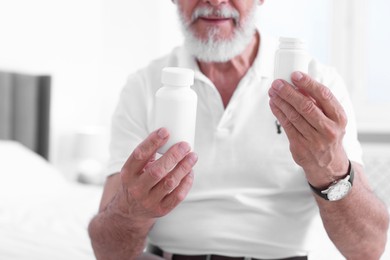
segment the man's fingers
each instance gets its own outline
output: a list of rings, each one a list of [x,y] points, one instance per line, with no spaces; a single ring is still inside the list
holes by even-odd
[[[271,98],[269,103],[271,109],[273,113],[278,119],[281,124],[286,131],[287,134],[291,132],[294,134],[290,137],[299,137],[293,133],[297,130],[305,139],[311,139],[315,138],[316,134],[316,130],[313,125],[309,123],[303,115],[292,106],[289,102],[275,94],[273,94],[271,88],[270,93]],[[291,90],[292,92],[296,92],[295,90]]]
[[[124,165],[121,172],[122,176],[124,174],[138,173],[142,171],[146,165],[150,162],[151,158],[154,158],[155,154],[159,147],[160,147],[166,143],[169,137],[169,132],[165,128],[161,128],[151,133],[141,144],[136,147]]]
[[[192,169],[197,161],[197,155],[191,152],[184,157],[169,171],[165,172],[166,170],[160,166],[157,175],[154,175],[157,173],[148,172],[149,169],[144,172],[140,177],[140,181],[145,184],[142,187],[142,191],[138,191],[146,200],[147,207],[154,208],[158,217],[164,215],[180,203],[185,197],[191,188],[193,176]],[[171,148],[174,150],[175,146]],[[162,156],[159,160],[163,158]]]
[[[314,80],[309,76],[303,73],[299,72],[294,72],[291,76],[293,82],[298,88],[306,93],[316,101],[318,107],[320,107],[324,114],[333,121],[344,126],[346,125],[347,118],[343,108],[331,91],[326,87]]]
[[[162,180],[178,163],[182,161],[185,156],[191,151],[190,145],[184,142],[176,144],[170,148],[167,152],[150,166],[145,169],[145,172],[139,177],[139,181],[145,184],[145,189],[148,191]]]
[[[194,153],[189,153],[186,157],[177,164],[151,191],[151,196],[162,197],[166,196],[166,194],[170,193],[179,186],[185,176],[191,172],[193,167],[197,161],[197,155]]]
[[[276,104],[275,100],[271,99],[269,102],[270,107],[272,112],[276,117],[286,133],[289,138],[308,138],[301,132],[303,131],[299,131],[296,127],[291,121],[283,112],[279,107],[280,105]],[[300,128],[303,125],[299,125]]]
[[[320,130],[324,121],[330,121],[324,114],[320,108],[316,105],[315,100],[297,90],[292,86],[286,82],[281,80],[275,80],[272,85],[271,89],[269,90],[269,94],[272,102],[278,107],[295,126],[298,129],[304,130],[302,134],[309,137],[308,135],[308,131],[312,132],[311,127],[317,130]],[[310,126],[306,126],[307,123]]]
[[[184,200],[191,188],[193,183],[194,175],[193,171],[192,171],[186,175],[181,181],[177,187],[162,200],[161,204],[161,208],[167,210],[171,210]]]

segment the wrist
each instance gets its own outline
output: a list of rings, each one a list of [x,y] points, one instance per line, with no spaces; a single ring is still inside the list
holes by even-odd
[[[337,181],[343,178],[348,174],[350,162],[347,158],[341,162],[334,163],[323,167],[316,166],[309,170],[304,169],[307,181],[314,187],[319,188],[325,188]]]
[[[347,162],[349,162],[348,166],[348,170],[347,173],[343,177],[338,180],[333,181],[331,184],[325,187],[317,187],[313,186],[310,182],[308,183],[313,192],[320,197],[321,197],[326,200],[333,201],[341,200],[342,199],[347,196],[352,189],[353,182],[354,178],[354,170],[350,161]]]
[[[142,251],[146,244],[148,233],[153,224],[151,223],[133,221],[128,215],[124,215],[123,212],[119,211],[113,204],[109,204],[106,208],[93,218],[89,225],[88,230],[90,236],[93,249],[97,259],[135,259]]]

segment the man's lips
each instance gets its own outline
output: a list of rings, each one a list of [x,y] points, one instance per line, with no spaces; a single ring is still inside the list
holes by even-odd
[[[232,18],[228,18],[216,17],[199,17],[198,19],[208,23],[215,23],[213,24],[221,23],[232,20]]]

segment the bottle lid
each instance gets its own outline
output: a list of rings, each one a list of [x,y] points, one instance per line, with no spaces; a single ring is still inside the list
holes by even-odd
[[[302,39],[296,38],[280,37],[279,40],[280,43],[279,48],[284,49],[304,49],[305,47],[305,41]]]
[[[194,82],[194,71],[190,69],[185,68],[173,67],[164,67],[162,71],[162,75],[161,80],[162,84],[172,85],[177,86],[189,86],[193,84]]]

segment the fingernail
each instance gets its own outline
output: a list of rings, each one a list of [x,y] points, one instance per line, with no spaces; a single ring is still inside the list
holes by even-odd
[[[298,82],[299,81],[303,78],[303,74],[301,72],[297,71],[293,72],[291,76],[293,80]]]
[[[167,130],[168,129],[162,128],[158,130],[157,134],[161,139],[165,139],[169,134]]]
[[[190,147],[187,143],[183,142],[179,144],[179,148],[181,153],[184,154],[188,153],[190,151]]]
[[[283,88],[284,84],[283,81],[279,80],[275,80],[272,85],[273,88],[278,91]]]

